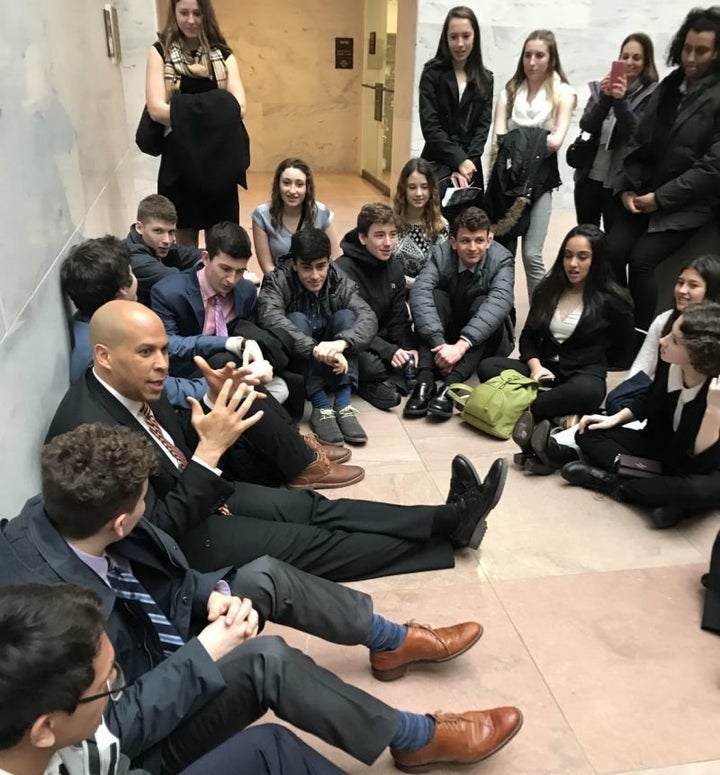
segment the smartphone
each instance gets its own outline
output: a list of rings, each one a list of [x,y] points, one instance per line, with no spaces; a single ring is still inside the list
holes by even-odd
[[[612,61],[610,79],[612,85],[618,83],[621,78],[625,78],[627,75],[627,65],[626,61],[620,60]]]

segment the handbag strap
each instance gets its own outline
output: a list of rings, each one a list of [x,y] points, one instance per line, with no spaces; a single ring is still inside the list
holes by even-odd
[[[473,387],[464,383],[452,383],[447,390],[447,395],[457,404],[461,407],[464,407],[468,399],[473,391]]]

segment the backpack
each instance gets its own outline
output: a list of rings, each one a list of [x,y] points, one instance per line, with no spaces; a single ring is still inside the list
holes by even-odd
[[[537,382],[513,369],[506,369],[496,376],[474,387],[461,383],[451,384],[447,393],[462,410],[461,418],[469,424],[490,435],[506,440],[511,437],[514,426],[522,412],[530,406],[536,397],[539,386]]]

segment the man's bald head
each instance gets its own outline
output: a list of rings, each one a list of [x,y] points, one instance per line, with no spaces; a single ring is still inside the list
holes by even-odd
[[[142,337],[146,333],[153,331],[164,332],[164,328],[162,322],[155,312],[140,303],[121,300],[113,300],[101,306],[93,315],[90,322],[89,336],[93,350],[98,343],[113,348],[128,338]]]
[[[90,337],[93,353],[94,368],[98,376],[125,397],[137,401],[153,401],[159,398],[168,369],[168,339],[162,322],[156,313],[139,303],[123,300],[113,300],[100,307],[93,315],[90,322]]]

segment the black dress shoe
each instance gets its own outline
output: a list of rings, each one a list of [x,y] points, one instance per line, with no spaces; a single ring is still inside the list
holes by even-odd
[[[471,492],[478,491],[482,489],[483,484],[475,468],[468,458],[462,455],[456,455],[453,459],[451,465],[451,481],[446,503],[455,503],[460,501],[462,497]]]
[[[366,401],[376,408],[383,410],[388,410],[398,405],[401,401],[401,397],[393,384],[386,382],[360,383],[357,390],[357,394]]]
[[[444,419],[448,419],[452,416],[454,409],[454,405],[452,400],[447,393],[449,389],[449,385],[443,385],[439,392],[430,402],[428,409],[428,414],[434,417]]]
[[[562,477],[572,485],[579,486],[613,496],[617,493],[618,487],[618,477],[614,474],[608,472],[604,470],[578,461],[565,464],[561,472]]]
[[[451,541],[456,548],[469,547],[473,549],[478,548],[487,530],[487,518],[489,514],[499,501],[504,488],[507,476],[507,463],[504,459],[500,458],[493,462],[487,474],[480,490],[474,488],[462,496],[458,504],[459,512],[459,521],[457,526],[450,536]]]
[[[418,382],[414,388],[410,397],[406,403],[402,413],[406,417],[421,417],[427,414],[429,405],[436,393],[436,388],[435,383]]]
[[[665,529],[674,527],[683,520],[691,516],[695,513],[679,507],[668,506],[655,508],[651,511],[650,516],[652,522],[655,528],[660,529]]]

